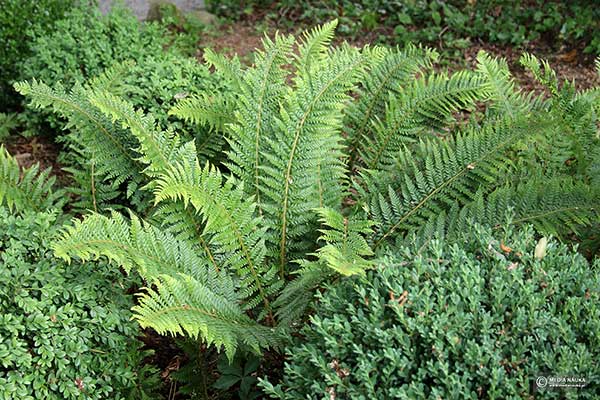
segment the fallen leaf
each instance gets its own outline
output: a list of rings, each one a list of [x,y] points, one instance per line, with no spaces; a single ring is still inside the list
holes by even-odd
[[[542,237],[538,242],[535,248],[534,255],[534,257],[540,260],[544,258],[546,254],[546,252],[548,241],[546,237]]]
[[[504,245],[504,244],[502,241],[500,244],[500,248],[504,253],[508,254],[512,252],[512,248],[511,248],[508,246]]]

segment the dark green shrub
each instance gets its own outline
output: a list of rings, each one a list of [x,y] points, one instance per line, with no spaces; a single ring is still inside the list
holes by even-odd
[[[146,57],[161,54],[166,40],[166,31],[159,24],[141,24],[129,10],[123,7],[113,7],[109,14],[102,15],[96,5],[72,9],[63,20],[57,21],[51,33],[37,38],[32,44],[32,55],[23,63],[21,79],[29,80],[34,78],[52,85],[59,81],[68,88],[100,74],[115,63],[127,60],[140,60]],[[30,113],[30,129],[36,130],[45,125],[55,128],[63,127],[57,118],[49,114]]]
[[[19,67],[24,58],[29,54],[31,41],[35,38],[48,32],[56,20],[61,18],[73,5],[74,0],[2,0],[0,9],[0,111],[10,108],[18,104],[17,96],[12,90],[10,82],[19,79]]]
[[[566,391],[566,398],[593,399],[599,396],[600,358],[600,262],[590,266],[581,255],[552,239],[544,249],[529,227],[519,232],[508,230],[492,234],[490,230],[477,227],[453,245],[433,241],[424,250],[400,248],[395,255],[378,261],[378,270],[370,272],[365,280],[353,279],[329,288],[319,299],[316,313],[287,353],[289,357],[282,383],[274,389],[270,383],[262,382],[272,396],[284,399],[328,399],[336,397],[346,399],[465,399],[488,398],[493,399],[530,398],[533,381],[540,375],[584,377],[590,385],[582,389]],[[544,391],[539,398],[563,398],[560,391]]]
[[[135,339],[138,334],[138,325],[130,320],[133,299],[123,293],[132,281],[98,263],[67,265],[52,258],[49,244],[56,230],[55,221],[56,215],[50,212],[26,212],[21,216],[11,215],[6,208],[0,208],[0,399],[103,399],[148,398],[143,392],[157,383],[150,368],[140,366],[144,355],[139,341]]]

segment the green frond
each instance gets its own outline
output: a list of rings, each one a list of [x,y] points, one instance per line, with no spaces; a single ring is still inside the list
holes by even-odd
[[[112,123],[119,120],[124,128],[129,128],[133,136],[138,140],[139,144],[137,151],[141,154],[140,161],[148,165],[144,171],[147,175],[154,177],[170,168],[172,162],[183,157],[187,158],[195,157],[195,151],[180,145],[179,137],[173,132],[160,130],[151,115],[145,115],[141,110],[135,111],[130,103],[108,92],[95,91],[89,94],[89,101],[101,111],[112,119]],[[184,155],[183,150],[187,150]]]
[[[366,269],[372,266],[372,263],[363,257],[374,255],[364,236],[373,232],[371,226],[374,224],[370,221],[346,217],[334,209],[322,208],[316,210],[319,216],[319,220],[324,227],[318,231],[322,234],[318,239],[326,244],[318,249],[315,255],[328,267],[340,274],[346,276],[358,274],[364,274]]]
[[[457,203],[446,212],[432,218],[421,228],[417,236],[423,242],[427,238],[440,237],[453,238],[469,230],[473,223],[496,228],[507,224],[518,225],[532,224],[540,233],[562,237],[572,233],[579,233],[583,227],[600,223],[600,189],[563,177],[541,178],[516,186],[505,185],[486,195],[481,191],[472,202],[461,208]],[[509,214],[508,221],[505,217]]]
[[[13,210],[19,212],[30,210],[37,211],[43,211],[55,208],[62,208],[66,200],[64,190],[54,190],[55,177],[50,175],[50,169],[39,172],[39,163],[27,168],[21,169],[16,159],[10,155],[2,144],[0,147],[0,205],[6,204],[11,211]]]
[[[384,55],[380,60],[374,59],[361,82],[361,86],[357,93],[358,100],[351,103],[345,111],[345,130],[348,136],[347,141],[351,150],[355,149],[366,137],[371,137],[373,126],[379,116],[384,115],[390,94],[398,94],[402,87],[408,86],[409,82],[415,78],[417,74],[431,67],[431,62],[437,59],[437,53],[427,48],[423,49],[409,44],[402,50],[396,49],[386,50]]]
[[[236,123],[230,126],[228,137],[230,146],[228,166],[235,175],[246,183],[246,189],[249,195],[254,195],[258,208],[258,212],[262,213],[262,197],[259,189],[261,177],[264,173],[260,168],[265,162],[266,145],[265,139],[274,135],[273,131],[277,129],[276,120],[282,99],[287,90],[286,77],[288,73],[283,67],[290,62],[293,41],[293,37],[276,35],[274,42],[267,38],[263,40],[264,50],[256,53],[255,66],[245,71],[239,83],[239,92],[236,97],[235,112]]]
[[[418,133],[431,129],[440,129],[453,119],[453,113],[462,110],[472,108],[477,101],[487,98],[487,87],[482,76],[466,71],[460,71],[449,77],[443,74],[433,74],[428,77],[415,80],[408,86],[400,89],[390,100],[385,115],[385,120],[375,126],[372,137],[365,138],[358,149],[359,155],[367,169],[385,169],[393,160],[395,156],[411,138],[415,138]]]
[[[95,108],[88,100],[87,92],[79,86],[75,86],[68,94],[59,84],[54,90],[43,83],[34,80],[30,83],[22,82],[14,84],[16,90],[23,95],[31,99],[31,105],[40,108],[51,108],[57,113],[66,118],[76,135],[72,141],[88,149],[93,149],[94,158],[98,167],[98,175],[105,174],[107,180],[114,181],[117,185],[128,180],[139,180],[141,168],[135,160],[139,155],[131,149],[135,143],[125,132],[115,128],[111,121]],[[89,157],[92,152],[87,152]]]
[[[535,79],[537,80],[549,89],[553,95],[557,95],[559,91],[559,83],[555,71],[550,67],[549,63],[545,60],[540,61],[538,58],[528,53],[524,53],[519,60],[521,65],[532,73]]]
[[[266,251],[264,240],[265,228],[261,227],[261,218],[255,215],[256,204],[250,199],[246,199],[242,186],[236,184],[233,178],[224,180],[216,168],[208,166],[201,168],[197,161],[193,163],[179,163],[167,174],[161,177],[157,182],[155,194],[157,202],[168,200],[182,201],[186,207],[190,203],[201,216],[204,223],[203,235],[216,249],[223,262],[223,266],[230,272],[238,275],[242,292],[247,302],[247,308],[252,308],[262,303],[267,316],[272,314],[269,297],[279,289],[281,285],[276,268],[269,266],[265,259]]]
[[[235,110],[235,101],[232,95],[228,93],[204,93],[200,95],[196,95],[180,100],[168,113],[189,122],[210,127],[211,131],[224,132],[226,125],[235,121],[233,117]]]
[[[383,181],[393,183],[393,187],[389,185],[386,194],[377,174],[367,178],[367,185],[370,189],[367,195],[370,200],[368,204],[372,219],[378,223],[374,247],[378,247],[386,241],[402,232],[413,231],[429,219],[441,213],[456,201],[464,205],[474,199],[477,192],[483,187],[490,187],[504,174],[512,163],[506,154],[509,148],[523,138],[531,131],[527,123],[516,124],[506,120],[480,127],[471,128],[465,133],[459,134],[454,141],[433,141],[421,142],[419,153],[425,156],[421,163],[411,150],[405,150],[396,176],[390,177],[386,175]]]
[[[212,49],[208,48],[204,50],[204,58],[208,67],[214,67],[225,79],[229,80],[236,89],[239,88],[240,83],[240,79],[243,75],[241,63],[237,55],[232,58],[228,58],[221,54],[215,53]]]
[[[139,297],[139,305],[133,307],[134,317],[142,327],[151,327],[160,334],[187,335],[194,339],[201,338],[209,345],[214,345],[218,348],[223,347],[230,361],[232,360],[236,350],[242,344],[260,353],[262,349],[277,347],[282,340],[274,329],[260,325],[246,315],[242,309],[235,304],[214,293],[196,278],[183,274],[177,276],[163,275],[158,276],[153,282],[154,289],[149,288]]]
[[[528,111],[531,106],[529,99],[518,90],[512,77],[507,64],[505,60],[491,57],[487,52],[480,51],[477,56],[477,72],[484,77],[491,102],[491,108],[499,113],[514,118],[520,114]]]
[[[273,304],[276,309],[276,317],[280,326],[284,328],[292,326],[295,322],[302,318],[314,299],[315,290],[328,280],[336,275],[334,270],[317,261],[300,260],[298,269],[293,272],[296,277],[287,283]]]
[[[113,211],[109,217],[93,213],[80,220],[74,220],[73,224],[64,228],[61,238],[53,244],[54,255],[69,262],[75,257],[85,261],[106,257],[114,264],[122,268],[129,273],[132,269],[138,272],[146,281],[150,281],[158,275],[184,273],[192,276],[215,292],[233,301],[239,300],[230,283],[226,283],[226,277],[211,266],[209,260],[198,256],[195,250],[189,243],[177,239],[172,235],[142,221],[132,214],[129,222],[120,214]]]
[[[92,90],[108,91],[114,94],[119,94],[121,84],[131,68],[135,66],[135,62],[132,60],[117,63],[106,69],[99,75],[93,78],[89,82],[89,88]]]
[[[317,68],[326,56],[330,43],[334,36],[335,30],[338,24],[338,20],[336,19],[322,25],[314,27],[312,30],[303,32],[301,41],[296,59],[296,67],[302,71],[302,73],[310,75],[312,67]]]
[[[305,75],[301,73],[294,78],[295,86],[283,101],[275,132],[266,140],[265,165],[261,166],[262,173],[260,185],[265,222],[275,236],[280,268],[283,269],[290,258],[288,252],[292,252],[291,260],[298,253],[302,254],[311,249],[300,242],[306,238],[314,224],[314,215],[309,211],[320,206],[336,208],[341,204],[345,171],[341,141],[342,110],[349,97],[347,92],[353,88],[365,67],[368,59],[357,50],[345,47],[331,53],[314,74]]]
[[[277,310],[276,315],[281,326],[289,326],[303,315],[313,299],[315,289],[329,279],[338,274],[344,276],[357,275],[363,275],[367,269],[373,267],[373,262],[365,258],[374,255],[365,237],[373,232],[370,226],[374,224],[370,221],[347,217],[335,210],[326,208],[321,208],[316,210],[323,228],[318,231],[322,234],[318,240],[324,242],[323,246],[311,256],[317,256],[317,260],[310,260],[305,259],[298,261],[299,267],[293,274],[298,276],[288,283],[274,303]]]

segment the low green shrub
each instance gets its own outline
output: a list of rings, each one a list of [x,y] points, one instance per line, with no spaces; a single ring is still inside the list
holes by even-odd
[[[15,216],[2,206],[0,210],[0,398],[25,400],[42,399],[147,399],[157,381],[155,372],[141,363],[146,354],[137,339],[138,329],[136,322],[130,321],[132,298],[124,294],[124,290],[132,284],[131,280],[97,263],[67,265],[52,258],[49,244],[56,231],[56,214],[51,212],[25,212],[20,216]]]
[[[70,87],[77,83],[82,83],[89,79],[98,75],[116,63],[128,60],[140,60],[146,57],[161,54],[167,41],[165,29],[156,23],[141,24],[128,8],[114,6],[106,16],[101,14],[96,5],[72,9],[63,20],[57,21],[52,32],[46,35],[38,37],[31,45],[32,53],[23,63],[20,79],[25,80],[37,79],[52,85],[60,81],[65,87]],[[35,135],[46,126],[56,129],[64,125],[59,119],[49,113],[40,114],[29,111],[29,131]]]
[[[261,382],[272,397],[284,399],[328,399],[332,398],[357,399],[477,399],[530,398],[533,383],[538,375],[571,376],[585,378],[589,386],[576,390],[539,392],[540,398],[598,399],[600,367],[597,361],[600,356],[600,262],[590,265],[581,255],[553,239],[544,246],[544,238],[538,242],[531,228],[492,233],[490,229],[476,227],[454,245],[434,241],[424,249],[400,248],[395,255],[379,260],[377,270],[368,273],[366,279],[351,279],[329,288],[318,300],[317,311],[298,339],[287,350],[288,358],[282,382],[274,388],[269,382]]]
[[[75,0],[3,0],[0,7],[0,65],[0,111],[10,109],[18,104],[17,97],[10,85],[12,81],[18,80],[19,76],[20,63],[29,53],[32,40],[47,33],[51,28],[54,22],[62,17],[74,4]]]

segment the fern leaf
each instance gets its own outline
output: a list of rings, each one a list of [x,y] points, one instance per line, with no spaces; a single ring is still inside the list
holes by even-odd
[[[141,170],[135,160],[139,155],[131,149],[134,143],[129,136],[120,131],[88,101],[87,94],[81,87],[76,86],[70,93],[66,93],[60,85],[53,89],[43,83],[35,81],[29,83],[25,82],[15,83],[15,90],[31,99],[31,104],[39,108],[45,108],[52,107],[54,111],[68,119],[70,127],[75,127],[76,136],[71,140],[88,149],[93,149],[96,163],[109,180],[114,181],[118,184],[128,180],[136,180]]]
[[[114,121],[119,120],[125,128],[129,128],[134,137],[138,140],[139,144],[138,152],[142,154],[140,160],[149,166],[144,170],[147,175],[154,177],[170,168],[171,162],[181,157],[195,157],[195,149],[190,155],[189,148],[185,156],[181,152],[185,147],[180,145],[179,137],[172,131],[163,131],[159,130],[152,116],[146,115],[140,111],[135,111],[132,105],[126,101],[107,92],[97,91],[89,94],[89,102]]]
[[[257,323],[244,314],[243,310],[233,303],[213,293],[196,279],[182,273],[175,277],[168,275],[160,275],[154,280],[153,285],[156,289],[149,289],[139,298],[139,304],[133,308],[135,318],[142,327],[151,327],[161,334],[169,333],[173,335],[186,334],[195,339],[201,337],[209,345],[213,344],[219,347],[223,347],[230,361],[232,360],[236,350],[242,344],[252,349],[259,354],[262,349],[266,348],[277,347],[281,340],[275,330],[261,325]]]
[[[437,52],[427,49],[423,49],[410,45],[402,50],[387,50],[381,60],[373,60],[371,65],[357,94],[359,99],[351,103],[346,111],[345,122],[345,130],[348,136],[349,149],[354,150],[364,139],[372,136],[371,132],[378,117],[385,114],[387,102],[391,93],[398,94],[402,87],[408,86],[408,81],[415,78],[416,74],[431,66],[431,62],[437,58]]]
[[[305,247],[292,248],[294,242],[299,243],[307,235],[314,220],[311,210],[321,205],[334,208],[339,206],[343,191],[342,184],[345,174],[341,144],[342,108],[348,97],[347,93],[355,84],[365,66],[367,58],[354,49],[344,48],[332,53],[330,58],[322,62],[321,69],[312,76],[299,75],[295,77],[295,90],[287,96],[281,110],[277,129],[267,141],[266,159],[268,164],[262,167],[264,172],[260,184],[265,199],[263,209],[266,223],[275,235],[280,268],[282,273],[288,260],[288,252],[297,250],[301,253],[307,251]],[[327,170],[327,175],[318,173]]]
[[[266,150],[264,137],[273,137],[273,131],[277,129],[275,117],[279,112],[280,102],[287,89],[285,79],[287,72],[282,67],[290,61],[290,55],[293,42],[293,37],[276,35],[274,42],[267,38],[263,39],[264,51],[257,52],[256,56],[255,67],[246,71],[239,83],[239,90],[236,107],[237,111],[236,118],[237,123],[231,126],[231,132],[228,136],[231,149],[228,153],[229,159],[228,165],[237,177],[247,183],[247,190],[249,194],[255,197],[259,214],[262,214],[262,198],[260,190],[260,182],[263,172],[260,168],[264,163],[264,154]]]
[[[487,94],[483,78],[467,71],[461,71],[454,74],[449,78],[442,74],[434,74],[426,78],[418,79],[399,93],[397,97],[391,99],[386,114],[386,119],[375,128],[373,137],[365,140],[358,150],[360,156],[367,168],[372,170],[385,169],[406,143],[406,137],[415,137],[416,133],[427,129],[443,127],[451,118],[453,112],[473,107],[476,101],[486,98]]]
[[[390,185],[387,196],[383,196],[375,174],[367,185],[371,187],[370,211],[373,219],[379,224],[375,237],[375,248],[401,231],[413,231],[430,218],[437,215],[456,201],[462,204],[472,201],[481,187],[488,187],[507,171],[512,161],[505,155],[507,150],[531,131],[521,124],[514,124],[508,121],[502,121],[479,128],[472,128],[468,133],[460,135],[451,143],[439,141],[422,143],[420,153],[425,155],[424,163],[418,163],[408,149],[403,156],[404,163],[394,190]]]
[[[29,210],[40,211],[44,211],[53,208],[61,208],[66,201],[65,194],[63,190],[54,191],[53,187],[56,179],[55,177],[50,175],[50,168],[39,173],[39,164],[35,164],[29,168],[21,169],[16,159],[12,157],[2,144],[0,147],[0,205],[6,204],[10,210],[14,210],[20,212]]]
[[[196,163],[179,164],[157,181],[156,194],[156,201],[160,202],[168,199],[182,201],[186,207],[190,204],[200,213],[204,222],[203,235],[207,235],[211,244],[218,248],[227,269],[239,275],[242,292],[247,300],[247,307],[252,308],[260,303],[264,304],[265,314],[272,316],[269,298],[281,285],[277,276],[277,270],[265,264],[266,247],[264,243],[265,229],[261,227],[261,218],[255,216],[255,203],[245,199],[242,185],[236,187],[233,177],[224,181],[221,175],[215,168],[208,166],[202,168]]]
[[[521,113],[526,112],[531,106],[527,98],[520,93],[516,88],[505,60],[493,58],[485,52],[480,51],[477,56],[477,72],[486,79],[485,80],[492,104],[492,108],[500,113],[515,118]]]

